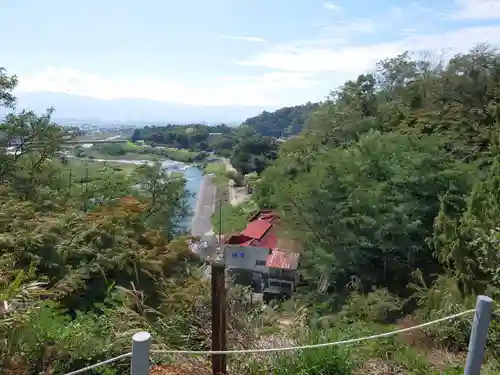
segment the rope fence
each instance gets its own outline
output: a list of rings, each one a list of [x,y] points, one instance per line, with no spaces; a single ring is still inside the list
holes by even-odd
[[[64,374],[67,375],[76,375],[93,369],[104,365],[112,363],[124,358],[130,357],[132,356],[132,352],[130,352],[125,354],[111,358],[109,359],[90,366],[77,370]]]
[[[178,350],[154,350],[150,353],[161,354],[175,354],[198,355],[219,355],[244,354],[259,353],[280,352],[310,349],[329,347],[333,346],[350,344],[368,340],[378,339],[379,338],[393,336],[402,333],[422,328],[445,321],[453,319],[476,311],[474,308],[466,311],[415,326],[379,334],[333,342],[316,344],[312,344],[299,346],[272,348],[248,349],[220,351],[200,351]]]
[[[475,312],[474,317],[469,345],[469,351],[466,362],[464,375],[479,375],[484,355],[487,334],[493,302],[491,298],[484,296],[479,296],[477,300],[476,308],[465,311],[428,322],[410,327],[373,335],[325,343],[313,344],[297,346],[270,348],[263,348],[219,351],[215,350],[200,351],[186,350],[150,350],[151,342],[151,337],[149,333],[145,332],[136,333],[132,338],[132,352],[121,355],[93,365],[71,372],[64,375],[75,375],[83,373],[87,371],[128,357],[132,357],[132,366],[131,375],[147,375],[149,371],[149,354],[156,354],[210,355],[224,355],[281,352],[321,348],[358,343],[364,341],[388,337],[407,332],[427,327],[436,324],[447,321]]]

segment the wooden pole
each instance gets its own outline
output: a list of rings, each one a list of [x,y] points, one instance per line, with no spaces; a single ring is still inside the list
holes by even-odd
[[[222,351],[226,350],[226,307],[225,284],[225,267],[223,263],[213,262],[211,268],[212,304],[212,351]],[[226,355],[222,354],[214,354],[212,357],[212,375],[227,375],[226,362]]]

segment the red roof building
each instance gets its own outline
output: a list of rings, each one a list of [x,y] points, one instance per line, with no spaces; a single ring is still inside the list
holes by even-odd
[[[287,252],[281,251],[277,249],[273,249],[266,262],[266,266],[270,268],[289,269],[296,269],[298,265],[299,257],[299,253]]]
[[[233,235],[226,239],[225,244],[230,245],[238,245],[244,247],[269,248],[269,254],[266,261],[266,266],[270,268],[292,269],[296,269],[298,265],[299,254],[278,248],[278,237],[276,233],[276,227],[279,221],[279,216],[272,211],[266,210],[259,211],[250,218],[246,228],[241,233]]]

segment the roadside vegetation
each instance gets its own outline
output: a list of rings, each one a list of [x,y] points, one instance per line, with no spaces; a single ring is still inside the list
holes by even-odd
[[[224,203],[220,209],[218,204],[212,216],[212,224],[215,232],[224,234],[225,235],[229,235],[237,233],[243,230],[247,225],[249,217],[259,209],[256,203],[252,201],[248,201],[233,207],[230,203]]]

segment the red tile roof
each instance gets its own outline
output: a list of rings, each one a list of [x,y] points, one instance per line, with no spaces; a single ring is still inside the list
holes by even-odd
[[[267,231],[271,228],[272,224],[267,221],[258,219],[258,220],[253,221],[248,223],[246,228],[240,233],[243,234],[243,235],[257,239],[261,239]]]
[[[275,249],[272,249],[271,253],[268,257],[266,262],[266,266],[271,268],[292,269],[296,269],[298,265],[299,255],[298,253],[286,252]]]

